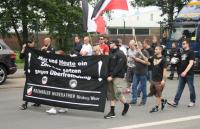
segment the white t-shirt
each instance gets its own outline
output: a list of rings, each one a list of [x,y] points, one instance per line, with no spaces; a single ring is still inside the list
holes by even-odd
[[[122,52],[123,50],[123,52],[127,57],[127,47],[124,45],[123,45],[119,48]]]
[[[87,55],[85,56],[91,56],[93,52],[92,47],[90,44],[83,44],[82,48],[80,52],[87,52]]]

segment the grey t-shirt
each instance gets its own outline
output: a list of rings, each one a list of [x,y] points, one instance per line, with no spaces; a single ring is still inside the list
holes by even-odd
[[[148,69],[148,65],[140,63],[140,62],[135,61],[135,65],[136,65],[135,69],[135,73],[138,74],[142,75],[146,74],[146,73]],[[149,55],[147,51],[146,50],[142,50],[143,55],[148,58],[149,58]],[[137,52],[136,57],[136,58],[140,58],[140,59],[144,60],[141,55]]]
[[[136,56],[136,51],[129,48],[127,54],[127,66],[133,68],[135,67],[135,62],[133,58]]]

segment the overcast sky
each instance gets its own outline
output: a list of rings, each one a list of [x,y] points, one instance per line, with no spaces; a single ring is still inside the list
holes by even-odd
[[[130,16],[133,15],[147,12],[152,11],[150,12],[156,11],[154,12],[159,11],[161,11],[158,7],[154,6],[145,7],[141,7],[137,8],[130,5],[130,1],[134,1],[132,0],[128,0],[129,5],[128,3],[129,10],[128,11],[120,10],[116,10],[112,11],[113,13],[112,12],[111,16],[114,21],[115,18],[124,17]]]

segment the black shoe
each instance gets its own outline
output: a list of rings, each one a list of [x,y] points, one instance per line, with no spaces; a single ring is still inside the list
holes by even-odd
[[[140,102],[138,106],[143,106],[147,103],[142,102]]]
[[[157,112],[159,111],[158,106],[153,107],[150,111],[150,113]]]
[[[129,104],[134,105],[138,104],[137,103],[137,102],[132,101],[131,100]]]
[[[26,110],[27,108],[27,104],[25,103],[21,105],[20,108],[22,110]]]
[[[154,95],[150,93],[146,96],[148,97],[152,97]]]
[[[103,117],[106,119],[108,119],[116,117],[114,112],[109,112],[108,114]]]
[[[167,102],[167,100],[166,99],[162,99],[161,102],[161,110],[163,110],[164,109]]]
[[[173,80],[173,77],[168,77],[169,80]]]
[[[126,115],[126,113],[127,113],[130,106],[130,105],[126,103],[125,105],[124,103],[124,108],[122,112],[122,116]]]
[[[35,103],[30,106],[38,107],[41,105],[37,103]]]

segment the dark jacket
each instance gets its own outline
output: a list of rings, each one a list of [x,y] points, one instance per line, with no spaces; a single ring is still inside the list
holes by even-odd
[[[28,54],[28,49],[27,51],[28,47],[25,47],[24,53],[20,53],[20,57],[19,55],[20,59],[24,59],[26,58],[26,57]],[[26,69],[26,64],[25,66],[24,64],[24,72]],[[25,64],[28,63],[26,61],[26,60],[25,60]]]
[[[55,53],[55,49],[50,45],[51,46],[48,46],[47,50],[42,49],[44,50],[41,51],[48,53]]]
[[[122,51],[118,49],[115,50],[111,52],[109,58],[110,56],[109,65],[109,76],[112,76],[113,78],[117,77],[121,78],[125,78],[124,77],[126,70],[127,67],[126,62],[126,57]]]
[[[172,48],[169,55],[171,57],[169,58],[175,57],[179,58],[180,56],[180,50],[177,48]]]
[[[79,54],[82,48],[82,43],[74,43],[74,48],[72,52],[72,54],[80,55]]]

